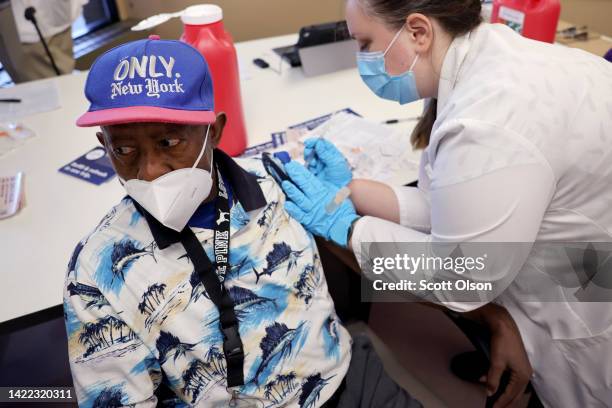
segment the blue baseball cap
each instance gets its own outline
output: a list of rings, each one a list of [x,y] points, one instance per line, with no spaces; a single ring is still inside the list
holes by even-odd
[[[76,125],[82,127],[142,122],[162,122],[184,124],[207,124],[215,122],[213,84],[208,65],[204,57],[193,47],[180,41],[170,40],[160,40],[158,36],[151,35],[148,39],[130,42],[111,49],[96,59],[89,72],[85,87],[85,94],[90,103],[89,110],[77,119]]]

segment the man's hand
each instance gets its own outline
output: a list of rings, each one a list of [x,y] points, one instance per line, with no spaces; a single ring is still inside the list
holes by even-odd
[[[533,373],[533,369],[530,364],[517,326],[509,313],[501,306],[490,304],[474,312],[480,315],[478,319],[485,323],[491,331],[491,359],[489,371],[483,381],[486,385],[488,396],[494,395],[500,384],[500,379],[505,371],[509,371],[509,382],[504,392],[494,404],[494,408],[514,407],[522,397]]]

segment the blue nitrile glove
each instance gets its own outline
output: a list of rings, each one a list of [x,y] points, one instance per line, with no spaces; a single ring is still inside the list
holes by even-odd
[[[310,138],[304,141],[304,159],[308,170],[318,177],[322,181],[331,183],[338,187],[343,187],[349,184],[352,179],[352,173],[348,161],[336,147],[333,143],[321,138]]]
[[[334,242],[343,247],[348,247],[348,233],[352,223],[358,217],[351,201],[347,198],[337,205],[330,214],[326,210],[327,204],[334,200],[340,188],[320,180],[299,163],[293,161],[285,165],[285,169],[292,182],[284,181],[282,187],[287,197],[285,204],[286,211],[303,225],[309,232]]]

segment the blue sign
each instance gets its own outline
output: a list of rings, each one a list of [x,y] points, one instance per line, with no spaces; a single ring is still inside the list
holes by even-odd
[[[96,185],[99,185],[113,178],[116,174],[113,168],[104,148],[102,147],[96,147],[77,159],[59,169],[60,172],[86,181]]]

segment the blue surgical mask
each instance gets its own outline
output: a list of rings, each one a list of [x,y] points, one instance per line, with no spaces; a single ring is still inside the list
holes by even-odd
[[[421,99],[416,84],[414,76],[413,69],[419,59],[418,53],[408,71],[400,75],[396,76],[389,75],[386,70],[385,61],[385,56],[393,45],[397,40],[404,29],[403,26],[395,36],[387,48],[384,52],[357,52],[357,66],[362,79],[367,86],[377,95],[382,98],[398,102],[403,105]]]

